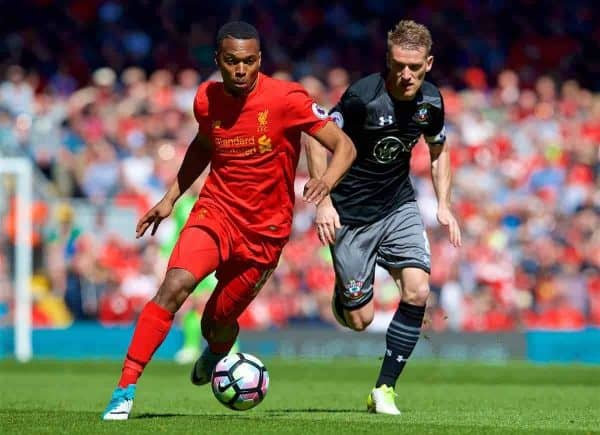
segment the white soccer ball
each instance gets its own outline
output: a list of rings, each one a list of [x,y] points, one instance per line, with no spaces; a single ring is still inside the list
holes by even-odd
[[[229,408],[235,410],[247,410],[256,406],[263,400],[267,393],[269,385],[269,375],[267,370],[263,363],[256,357],[250,354],[244,353],[235,353],[225,357],[218,362],[212,374],[211,383],[213,392],[217,400]]]

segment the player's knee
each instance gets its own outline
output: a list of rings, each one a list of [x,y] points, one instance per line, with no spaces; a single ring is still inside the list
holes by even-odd
[[[368,327],[370,323],[360,320],[353,322],[352,321],[348,322],[348,326],[353,330],[359,332],[363,331]]]
[[[402,301],[414,305],[421,306],[425,305],[429,296],[430,292],[430,288],[427,282],[421,284],[409,287],[403,289]]]
[[[348,326],[352,329],[356,331],[363,331],[371,324],[373,320],[373,316],[366,315],[364,313],[357,311],[351,311],[346,313],[346,318]]]
[[[169,270],[154,299],[156,303],[173,312],[177,311],[195,287],[196,281],[192,274],[184,270]]]

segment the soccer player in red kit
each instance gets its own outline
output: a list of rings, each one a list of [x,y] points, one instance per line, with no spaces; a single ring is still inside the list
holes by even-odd
[[[218,282],[202,314],[202,334],[209,344],[193,368],[190,380],[197,385],[207,384],[215,364],[229,352],[239,332],[237,319],[257,294],[276,266],[282,249],[290,235],[294,197],[294,177],[300,153],[300,139],[302,131],[315,138],[333,153],[330,164],[322,177],[310,179],[304,189],[304,200],[317,203],[327,195],[349,168],[356,155],[352,142],[298,84],[273,79],[259,72],[261,60],[259,37],[255,27],[243,22],[229,22],[218,31],[215,59],[224,82],[205,82],[198,89],[194,103],[194,113],[199,125],[199,131],[187,150],[176,180],[160,202],[139,221],[136,231],[139,238],[152,226],[152,236],[161,221],[169,215],[175,202],[210,164],[209,175],[173,250],[164,280],[154,298],[145,305],[139,317],[117,387],[102,417],[106,420],[126,420],[132,408],[136,384],[145,367],[170,330],[174,315],[199,281],[215,270]]]

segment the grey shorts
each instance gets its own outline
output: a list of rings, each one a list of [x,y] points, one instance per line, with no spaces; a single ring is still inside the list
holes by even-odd
[[[372,299],[375,267],[378,264],[388,270],[415,267],[430,273],[430,250],[427,235],[416,202],[412,201],[404,204],[383,219],[367,225],[359,226],[350,226],[344,225],[337,231],[335,244],[331,247],[336,277],[335,290],[344,307],[351,310],[362,307]]]

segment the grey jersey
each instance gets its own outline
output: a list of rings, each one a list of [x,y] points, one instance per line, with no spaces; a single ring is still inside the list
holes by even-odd
[[[333,119],[352,139],[357,149],[357,157],[350,170],[332,192],[332,198],[342,223],[348,225],[360,225],[372,223],[388,215],[404,203],[416,199],[409,177],[410,160],[412,151],[422,133],[430,145],[443,144],[445,140],[444,131],[444,110],[442,97],[437,87],[426,80],[412,101],[395,101],[386,90],[384,75],[377,73],[368,76],[352,84],[344,94],[339,102],[330,112]]]

